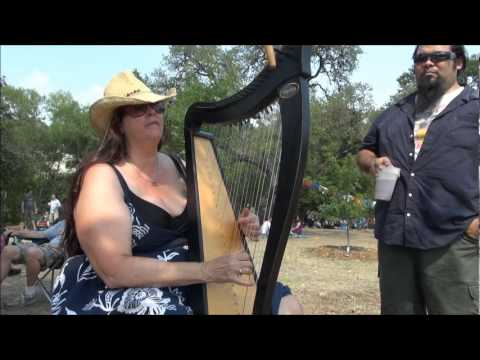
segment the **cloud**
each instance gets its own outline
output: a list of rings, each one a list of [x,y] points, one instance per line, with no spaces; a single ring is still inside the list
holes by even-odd
[[[73,94],[73,96],[81,105],[85,105],[89,106],[97,100],[103,96],[103,92],[104,90],[103,86],[96,84],[94,84],[85,90],[77,93]]]
[[[20,82],[18,86],[29,89],[33,89],[41,95],[47,96],[51,93],[60,90],[59,88],[52,83],[51,78],[47,73],[38,70],[34,70],[23,78]],[[70,92],[75,100],[82,105],[90,106],[94,102],[103,96],[104,87],[98,84],[94,84],[83,90],[75,91],[71,89],[65,90]]]
[[[32,89],[36,90],[40,95],[46,95],[53,90],[47,73],[36,70],[34,70],[22,80],[20,86],[25,88]]]

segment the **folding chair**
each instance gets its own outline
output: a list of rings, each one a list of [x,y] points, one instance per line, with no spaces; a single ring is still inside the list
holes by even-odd
[[[55,276],[55,270],[59,270],[63,266],[65,259],[64,255],[62,257],[57,259],[51,266],[47,268],[45,274],[38,276],[35,285],[39,285],[42,292],[49,302],[51,302],[52,295],[53,291]],[[44,281],[50,274],[50,285],[45,284]]]
[[[38,285],[49,302],[51,302],[51,299],[53,291],[55,271],[61,269],[65,260],[65,256],[62,256],[55,261],[51,266],[46,269],[44,274],[38,276],[35,285]],[[47,238],[28,238],[24,237],[20,238],[15,236],[11,236],[10,239],[11,239],[10,244],[18,244],[22,242],[22,240],[26,240],[30,241],[38,246],[46,243],[50,240]],[[51,277],[49,286],[43,282],[47,280],[44,280],[50,275]]]

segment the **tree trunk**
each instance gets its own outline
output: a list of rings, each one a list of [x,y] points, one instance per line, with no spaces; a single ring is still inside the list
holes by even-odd
[[[350,240],[349,225],[349,221],[347,221],[347,227],[346,231],[347,235],[347,244],[346,251],[348,257],[350,254]]]

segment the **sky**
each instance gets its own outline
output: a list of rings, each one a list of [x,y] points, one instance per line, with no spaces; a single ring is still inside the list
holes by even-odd
[[[103,89],[113,75],[123,70],[132,70],[136,68],[141,74],[149,74],[161,64],[164,56],[168,53],[168,47],[151,45],[109,46],[52,45],[48,46],[0,46],[0,65],[1,75],[6,77],[7,83],[13,86],[34,89],[43,95],[60,90],[67,91],[82,105],[89,105],[102,96]],[[396,92],[398,87],[396,79],[411,66],[411,57],[414,45],[374,45],[361,47],[363,51],[359,59],[359,65],[352,75],[352,81],[367,83],[372,89],[372,96],[376,106],[381,106]],[[480,45],[466,45],[468,54],[480,54]]]

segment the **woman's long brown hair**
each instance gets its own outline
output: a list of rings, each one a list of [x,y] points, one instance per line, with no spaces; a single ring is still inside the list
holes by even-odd
[[[87,155],[81,163],[73,176],[71,185],[65,210],[65,219],[64,246],[68,257],[82,254],[84,253],[80,245],[76,232],[74,212],[82,186],[84,177],[87,170],[92,166],[99,163],[104,163],[113,165],[118,163],[127,157],[127,149],[125,136],[120,129],[123,116],[121,108],[115,111],[113,118],[107,129],[102,142],[97,150]],[[166,137],[166,130],[164,125],[162,138],[158,146],[159,152]]]

